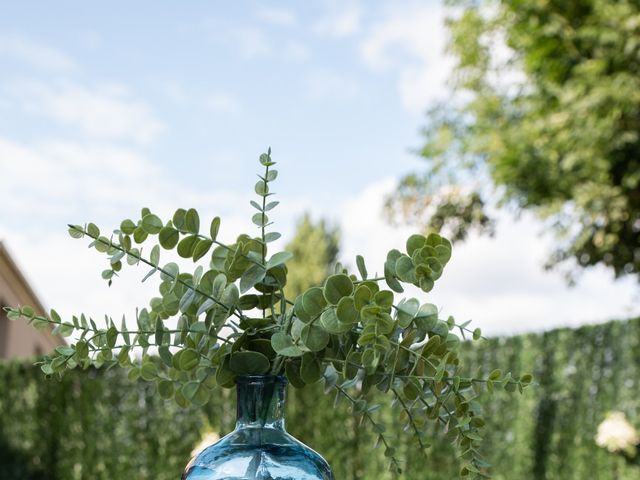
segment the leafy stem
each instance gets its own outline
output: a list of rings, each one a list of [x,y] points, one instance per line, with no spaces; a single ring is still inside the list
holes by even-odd
[[[102,244],[109,248],[113,248],[125,254],[130,256],[160,272],[183,286],[225,308],[232,311],[232,314],[241,320],[245,318],[241,310],[234,308],[232,309],[214,297],[199,289],[195,285],[191,285],[172,273],[138,254],[130,250],[128,251],[118,244],[111,241],[106,241],[98,235],[94,235],[86,229],[80,228],[78,226],[69,224],[69,229],[88,236],[97,242]]]

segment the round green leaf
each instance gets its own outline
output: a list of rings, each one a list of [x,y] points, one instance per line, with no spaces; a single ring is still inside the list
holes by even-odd
[[[159,395],[164,399],[170,399],[174,394],[174,389],[173,382],[169,380],[161,380],[157,386]]]
[[[411,258],[405,255],[403,255],[396,261],[395,268],[396,273],[400,279],[404,282],[412,283],[416,281],[415,267]]]
[[[78,359],[84,359],[88,357],[89,351],[87,343],[84,341],[79,341],[75,346],[76,351],[76,355]]]
[[[479,340],[482,336],[482,332],[480,328],[476,328],[473,332],[473,339],[475,340]]]
[[[247,345],[247,349],[261,353],[271,360],[276,357],[276,353],[272,346],[271,341],[268,339],[258,338],[260,339],[254,339],[249,341]]]
[[[384,265],[384,274],[385,280],[388,286],[394,291],[401,294],[404,290],[403,288],[395,276],[395,260],[387,260]]]
[[[191,258],[193,255],[196,246],[199,241],[198,235],[191,235],[182,239],[178,244],[177,251],[179,256],[186,258]]]
[[[320,361],[316,357],[316,356],[310,353],[306,353],[302,358],[300,370],[300,376],[303,381],[307,384],[312,384],[318,381],[322,378],[323,373]]]
[[[208,389],[200,382],[196,381],[186,383],[181,390],[183,395],[195,405],[197,406],[201,406],[205,405],[208,401],[210,397],[210,393]]]
[[[356,289],[353,296],[355,304],[355,308],[359,310],[361,309],[369,303],[372,297],[372,292],[367,286],[363,285],[359,285]]]
[[[354,287],[352,281],[346,274],[336,274],[327,278],[323,290],[324,297],[330,304],[337,305],[341,298],[352,295]]]
[[[255,185],[255,192],[260,196],[264,196],[268,195],[269,191],[269,187],[265,181],[259,180]]]
[[[139,244],[143,243],[147,238],[148,237],[148,233],[140,226],[135,229],[133,233],[133,237],[135,242]],[[96,244],[96,249],[98,249],[98,244]]]
[[[266,268],[269,269],[285,263],[287,261],[293,257],[293,253],[284,251],[282,252],[278,252],[271,257],[267,262]]]
[[[268,373],[270,366],[270,362],[268,358],[261,353],[252,351],[240,351],[232,354],[229,361],[229,368],[237,375],[261,374]]]
[[[302,355],[303,351],[298,347],[294,343],[292,338],[287,334],[283,332],[276,332],[271,338],[271,345],[277,354],[287,357],[298,357]]]
[[[76,239],[82,238],[84,235],[84,231],[82,226],[76,225],[70,225],[68,231],[69,235],[73,238]]]
[[[339,334],[344,333],[348,331],[352,328],[352,324],[340,322],[337,316],[335,306],[324,310],[320,318],[320,323],[324,329],[328,332],[332,334]]]
[[[193,252],[193,261],[195,262],[197,261],[207,254],[213,243],[210,239],[201,239],[196,245]]]
[[[295,300],[294,304],[294,308],[295,316],[301,321],[306,323],[312,320],[312,317],[308,314],[304,308],[303,303],[303,295],[298,295]]]
[[[382,290],[375,293],[374,298],[374,303],[379,306],[385,308],[390,308],[393,304],[394,297],[392,292],[388,290]]]
[[[288,380],[291,385],[295,388],[304,388],[306,384],[302,379],[300,375],[300,363],[297,361],[288,360],[285,365],[285,372]]]
[[[220,217],[214,217],[212,221],[210,227],[210,234],[211,240],[215,241],[219,232],[221,221]]]
[[[197,366],[199,362],[199,355],[197,351],[193,349],[189,348],[181,351],[178,359],[179,365],[179,369],[183,371],[187,371],[191,370]]]
[[[179,268],[177,264],[173,262],[170,262],[165,265],[162,270],[161,275],[161,279],[164,281],[170,281],[174,280],[174,278],[178,276],[179,272]]]
[[[228,354],[223,357],[221,362],[216,371],[216,383],[224,388],[232,388],[235,384],[234,380],[236,376],[229,366],[230,354]]]
[[[143,363],[143,364],[140,370],[140,375],[143,379],[147,381],[151,381],[155,379],[157,375],[157,368],[153,362],[150,361]]]
[[[257,213],[252,216],[252,222],[256,225],[260,227],[264,226],[268,223],[269,219],[267,215],[261,212]]]
[[[300,339],[307,348],[312,351],[319,351],[323,349],[328,345],[330,338],[329,333],[319,326],[314,324],[307,324],[302,329],[300,335]]]
[[[261,265],[253,264],[243,273],[240,282],[240,292],[245,293],[265,278],[266,272],[264,268]]]
[[[185,216],[184,229],[188,232],[195,234],[199,233],[200,221],[198,212],[192,208],[187,211]]]
[[[432,279],[428,278],[421,278],[419,282],[419,286],[423,291],[427,293],[431,291],[432,290],[434,286],[434,282]]]
[[[186,215],[186,210],[181,208],[176,210],[173,217],[173,224],[177,229],[181,231],[184,230]]]
[[[87,234],[92,237],[95,238],[99,237],[100,233],[100,229],[93,223],[89,223],[86,228]]]
[[[159,242],[162,247],[168,250],[173,249],[177,244],[179,240],[179,232],[174,228],[170,226],[165,226],[160,230],[159,235]]]
[[[397,309],[397,317],[399,326],[403,328],[407,328],[411,323],[414,317],[418,311],[420,306],[418,300],[414,298],[404,299],[398,304]]]
[[[451,248],[444,245],[438,245],[436,247],[435,246],[436,256],[441,263],[445,264],[450,260],[452,252]]]
[[[311,319],[317,317],[323,310],[327,303],[323,294],[323,290],[319,287],[313,287],[305,292],[302,297],[302,305],[304,310]]]
[[[343,297],[339,302],[336,310],[336,314],[337,318],[341,323],[351,325],[358,322],[359,316],[359,311],[355,305],[355,301],[353,297]]]
[[[407,253],[411,256],[415,250],[422,248],[426,243],[427,239],[422,235],[418,234],[414,234],[409,237],[406,243],[406,247]]]
[[[162,220],[157,216],[153,214],[149,213],[142,218],[141,227],[147,234],[158,234],[163,226]]]
[[[136,225],[133,221],[129,219],[126,219],[121,222],[120,226],[120,230],[126,235],[131,235],[135,229]]]
[[[190,404],[189,400],[186,399],[181,390],[177,389],[175,390],[174,399],[176,403],[176,404],[182,408],[188,408]]]

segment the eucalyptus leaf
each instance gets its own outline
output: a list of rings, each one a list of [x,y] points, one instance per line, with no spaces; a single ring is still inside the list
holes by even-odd
[[[178,243],[177,248],[178,255],[184,258],[192,258],[197,244],[200,241],[197,235],[191,235],[184,238]]]
[[[305,316],[310,320],[320,315],[327,303],[322,289],[317,286],[306,291],[301,298],[301,304],[306,314]]]
[[[221,221],[220,217],[214,217],[211,222],[210,229],[210,236],[212,241],[216,241],[219,231],[221,223]]]
[[[161,230],[163,226],[162,220],[157,216],[153,214],[149,213],[142,218],[141,227],[147,234],[158,234]]]
[[[323,350],[329,344],[330,337],[329,333],[319,326],[314,324],[307,324],[302,329],[300,339],[302,342],[310,351],[315,352]]]
[[[269,371],[270,365],[269,359],[262,353],[250,351],[240,351],[242,352],[237,352],[231,355],[229,362],[230,369],[237,375],[264,374]]]
[[[292,258],[293,254],[289,252],[283,251],[284,252],[279,252],[275,254],[267,261],[266,268],[269,269],[273,268],[279,265],[283,264]]]
[[[328,277],[324,285],[323,292],[324,296],[328,303],[335,305],[344,297],[349,296],[352,294],[354,288],[353,283],[347,275],[343,274],[338,274]]]
[[[165,226],[160,230],[159,235],[159,242],[162,247],[168,250],[173,249],[178,244],[179,238],[179,232],[174,228],[170,226]]]
[[[195,209],[191,208],[186,213],[184,224],[184,229],[188,232],[194,234],[199,234],[200,223],[199,214]]]
[[[266,274],[266,270],[260,265],[252,265],[242,276],[240,282],[240,293],[244,293],[254,287],[257,283],[262,281]]]
[[[271,344],[276,353],[283,356],[288,357],[297,357],[302,356],[303,352],[300,348],[295,345],[293,340],[290,336],[283,332],[276,332],[271,338]]]

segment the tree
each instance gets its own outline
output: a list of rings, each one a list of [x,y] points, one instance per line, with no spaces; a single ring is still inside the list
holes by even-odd
[[[285,288],[285,292],[288,297],[293,298],[313,286],[321,283],[334,268],[339,250],[339,232],[337,228],[328,226],[324,220],[313,222],[308,212],[297,223],[295,236],[285,248],[295,256],[288,263],[288,282]]]
[[[428,112],[425,144],[420,152],[427,164],[426,171],[406,175],[387,204],[391,216],[420,221],[428,228],[449,230],[452,240],[463,240],[471,228],[485,232],[493,230],[488,205],[532,211],[545,221],[558,240],[558,247],[550,255],[547,266],[564,265],[574,275],[582,267],[606,265],[618,276],[640,275],[640,3],[636,0],[478,1],[454,1],[456,16],[449,19],[450,51],[458,62],[452,80],[452,101]]]

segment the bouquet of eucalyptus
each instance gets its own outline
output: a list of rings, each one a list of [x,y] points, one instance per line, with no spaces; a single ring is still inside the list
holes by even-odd
[[[54,325],[54,333],[76,339],[42,360],[41,369],[47,375],[61,375],[66,369],[117,366],[127,369],[130,379],[156,382],[158,394],[183,406],[206,404],[214,389],[234,387],[237,375],[258,374],[285,375],[291,385],[299,389],[323,380],[326,393],[333,392],[350,403],[354,414],[372,426],[395,472],[401,471],[392,440],[385,435],[385,426],[376,419],[377,405],[368,403],[368,393],[374,388],[391,396],[399,418],[421,446],[426,448],[426,423],[439,423],[458,444],[463,461],[461,476],[487,476],[487,465],[477,450],[484,424],[477,398],[481,388],[501,387],[509,391],[521,391],[532,382],[531,374],[515,378],[496,369],[486,379],[461,376],[457,347],[467,334],[475,340],[481,339],[481,331],[455,322],[454,318],[442,319],[436,306],[413,298],[396,298],[408,283],[428,294],[442,274],[453,250],[449,241],[436,233],[409,236],[404,251],[390,250],[380,276],[370,276],[364,258],[356,256],[357,273],[339,265],[324,282],[291,299],[286,297],[288,251],[269,253],[269,245],[281,236],[271,229],[270,215],[279,202],[272,200],[271,185],[278,175],[270,150],[259,157],[264,170],[255,186],[258,201],[251,201],[258,235],[241,234],[232,245],[219,241],[220,217],[213,218],[204,230],[197,210],[179,208],[170,220],[165,221],[145,207],[137,220],[125,219],[111,234],[103,235],[95,224],[69,225],[69,234],[76,239],[88,238],[95,249],[106,256],[108,265],[101,275],[110,285],[125,265],[149,267],[144,279],[159,278],[158,296],[151,298],[147,307],[136,310],[137,329],[129,329],[124,318],[119,328],[108,315],[104,326],[82,314],[65,321],[54,309],[48,316],[40,316],[29,306],[7,309],[9,319],[25,318],[38,329]],[[193,261],[194,267],[186,271],[173,262],[161,262],[162,251],[176,250],[178,256]]]

